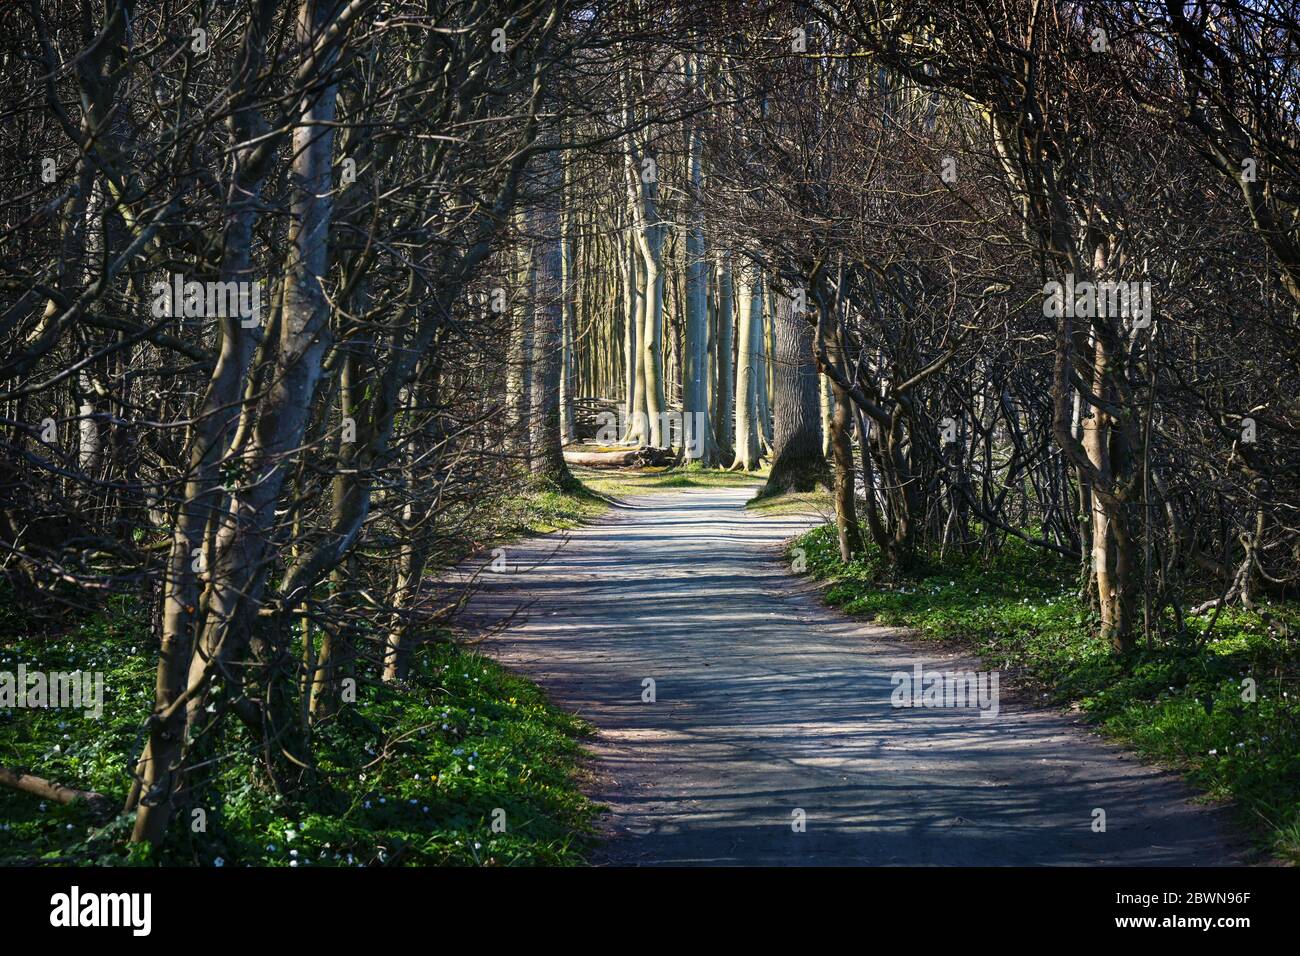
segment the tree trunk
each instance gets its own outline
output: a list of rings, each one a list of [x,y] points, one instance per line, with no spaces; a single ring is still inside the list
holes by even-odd
[[[735,459],[732,468],[753,471],[759,467],[758,430],[756,404],[757,395],[755,354],[762,312],[761,282],[752,267],[746,266],[738,271],[736,281],[739,304],[737,328],[735,441]]]
[[[664,447],[663,414],[665,403],[662,346],[664,278],[662,263],[664,228],[658,214],[658,169],[655,157],[642,151],[629,133],[625,151],[625,174],[632,235],[641,258],[644,309],[642,315],[640,347],[644,381],[645,417],[641,437],[654,447]]]
[[[629,274],[632,278],[630,307],[632,327],[631,337],[635,348],[632,376],[633,401],[625,442],[645,445],[649,439],[649,426],[647,416],[646,381],[646,351],[642,346],[645,329],[646,301],[645,275],[636,241],[629,236]]]
[[[535,253],[534,311],[536,326],[534,336],[533,424],[530,466],[533,473],[548,479],[563,487],[574,483],[563,456],[560,401],[563,355],[564,274],[564,238],[561,228],[561,209],[564,178],[559,151],[542,153],[541,160],[546,165],[541,176],[541,196],[531,215]]]
[[[566,199],[561,220],[561,240],[562,258],[561,262],[562,334],[563,357],[560,384],[560,429],[562,442],[567,445],[575,440],[574,398],[577,384],[576,361],[576,273],[575,240],[573,223],[574,213],[570,199],[572,186],[570,166],[566,165],[564,176],[565,195]]]
[[[834,470],[834,489],[837,535],[841,561],[847,563],[852,560],[854,553],[861,548],[861,534],[856,513],[855,492],[855,480],[851,439],[853,423],[849,392],[836,378],[832,378],[833,415],[831,421],[831,445]],[[817,333],[819,362],[825,375],[827,368],[834,367],[841,378],[846,364],[838,324],[833,321],[826,303],[819,303]]]
[[[237,419],[243,384],[257,344],[252,330],[244,328],[238,317],[221,319],[220,352],[191,435],[188,474],[175,522],[164,576],[162,626],[153,713],[125,810],[140,810],[132,839],[158,841],[166,828],[174,779],[182,750],[186,715],[183,698],[200,620],[200,566],[211,567],[214,560],[208,530],[226,498],[220,486],[219,467]],[[264,0],[250,19],[232,83],[231,135],[233,171],[226,195],[220,281],[252,281],[252,236],[266,170],[267,154],[258,155],[256,141],[266,124],[253,105],[253,91],[265,57],[265,39],[278,4]],[[146,796],[151,805],[140,806]]]
[[[813,353],[813,329],[803,316],[794,316],[791,299],[778,293],[774,317],[775,351],[774,359],[775,401],[773,462],[768,480],[759,496],[811,491],[818,483],[827,484],[826,463],[822,452],[818,400],[818,376]]]
[[[715,266],[716,305],[715,309],[714,384],[714,433],[717,444],[717,458],[720,463],[730,462],[734,455],[732,439],[734,432],[734,387],[733,344],[734,312],[730,253],[723,252],[718,256]]]
[[[823,457],[827,459],[831,458],[832,421],[834,410],[834,398],[832,392],[831,382],[828,376],[819,375],[819,395],[820,415]]]
[[[534,258],[530,243],[524,242],[515,251],[510,333],[507,354],[506,400],[507,406],[507,449],[526,462],[530,459],[533,377],[533,334],[534,312],[532,273]],[[527,223],[523,211],[516,214],[517,231],[521,235],[527,232]]]
[[[708,419],[707,347],[708,343],[707,272],[701,196],[702,184],[702,135],[694,128],[690,132],[689,158],[688,217],[686,244],[685,338],[683,368],[682,437],[686,461],[706,461],[712,458],[710,423]]]

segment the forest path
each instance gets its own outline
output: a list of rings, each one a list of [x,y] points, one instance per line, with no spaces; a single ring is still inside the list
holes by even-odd
[[[485,645],[492,655],[541,683],[557,704],[590,720],[601,731],[591,747],[598,762],[594,798],[610,807],[609,838],[595,862],[618,864],[939,864],[962,865],[1043,864],[1229,865],[1246,859],[1223,809],[1196,805],[1176,774],[1153,769],[1081,728],[1067,715],[1009,704],[1005,686],[999,716],[983,720],[976,709],[891,707],[891,674],[925,668],[975,669],[971,662],[907,644],[893,630],[854,622],[820,604],[815,590],[786,572],[779,543],[810,526],[808,518],[761,516],[744,510],[748,489],[689,489],[632,498],[596,523],[573,531],[557,552],[557,537],[534,538],[506,549],[507,572],[486,574],[469,614],[485,622],[527,604],[522,615]],[[642,702],[644,678],[655,680],[656,703]],[[1106,833],[1092,832],[1095,807],[1106,812]],[[793,832],[792,813],[806,813],[806,832]]]

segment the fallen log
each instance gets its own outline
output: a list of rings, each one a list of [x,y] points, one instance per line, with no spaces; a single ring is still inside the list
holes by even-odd
[[[596,468],[631,468],[660,467],[672,465],[676,460],[676,453],[671,449],[644,447],[602,452],[564,451],[565,461],[570,464]]]
[[[74,789],[24,772],[0,766],[0,786],[27,793],[65,805],[69,805],[83,800],[96,815],[111,814],[114,803],[106,796],[97,792]]]

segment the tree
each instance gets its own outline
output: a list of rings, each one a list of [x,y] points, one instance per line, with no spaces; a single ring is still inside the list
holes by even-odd
[[[821,446],[818,373],[814,362],[813,331],[803,316],[795,316],[791,297],[777,293],[774,323],[776,348],[774,359],[775,396],[773,461],[769,477],[759,496],[765,497],[791,492],[810,492],[818,483],[827,484],[826,465]],[[800,296],[806,295],[805,290],[799,289]]]

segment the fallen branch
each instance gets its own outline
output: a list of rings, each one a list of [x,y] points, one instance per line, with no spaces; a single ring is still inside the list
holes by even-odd
[[[69,805],[83,800],[96,815],[112,814],[114,803],[108,797],[97,792],[74,789],[21,771],[0,767],[0,786],[27,793],[65,805]]]
[[[564,459],[569,464],[590,467],[634,468],[664,466],[672,465],[676,460],[676,454],[670,449],[661,449],[644,447],[606,452],[596,452],[564,451]]]

